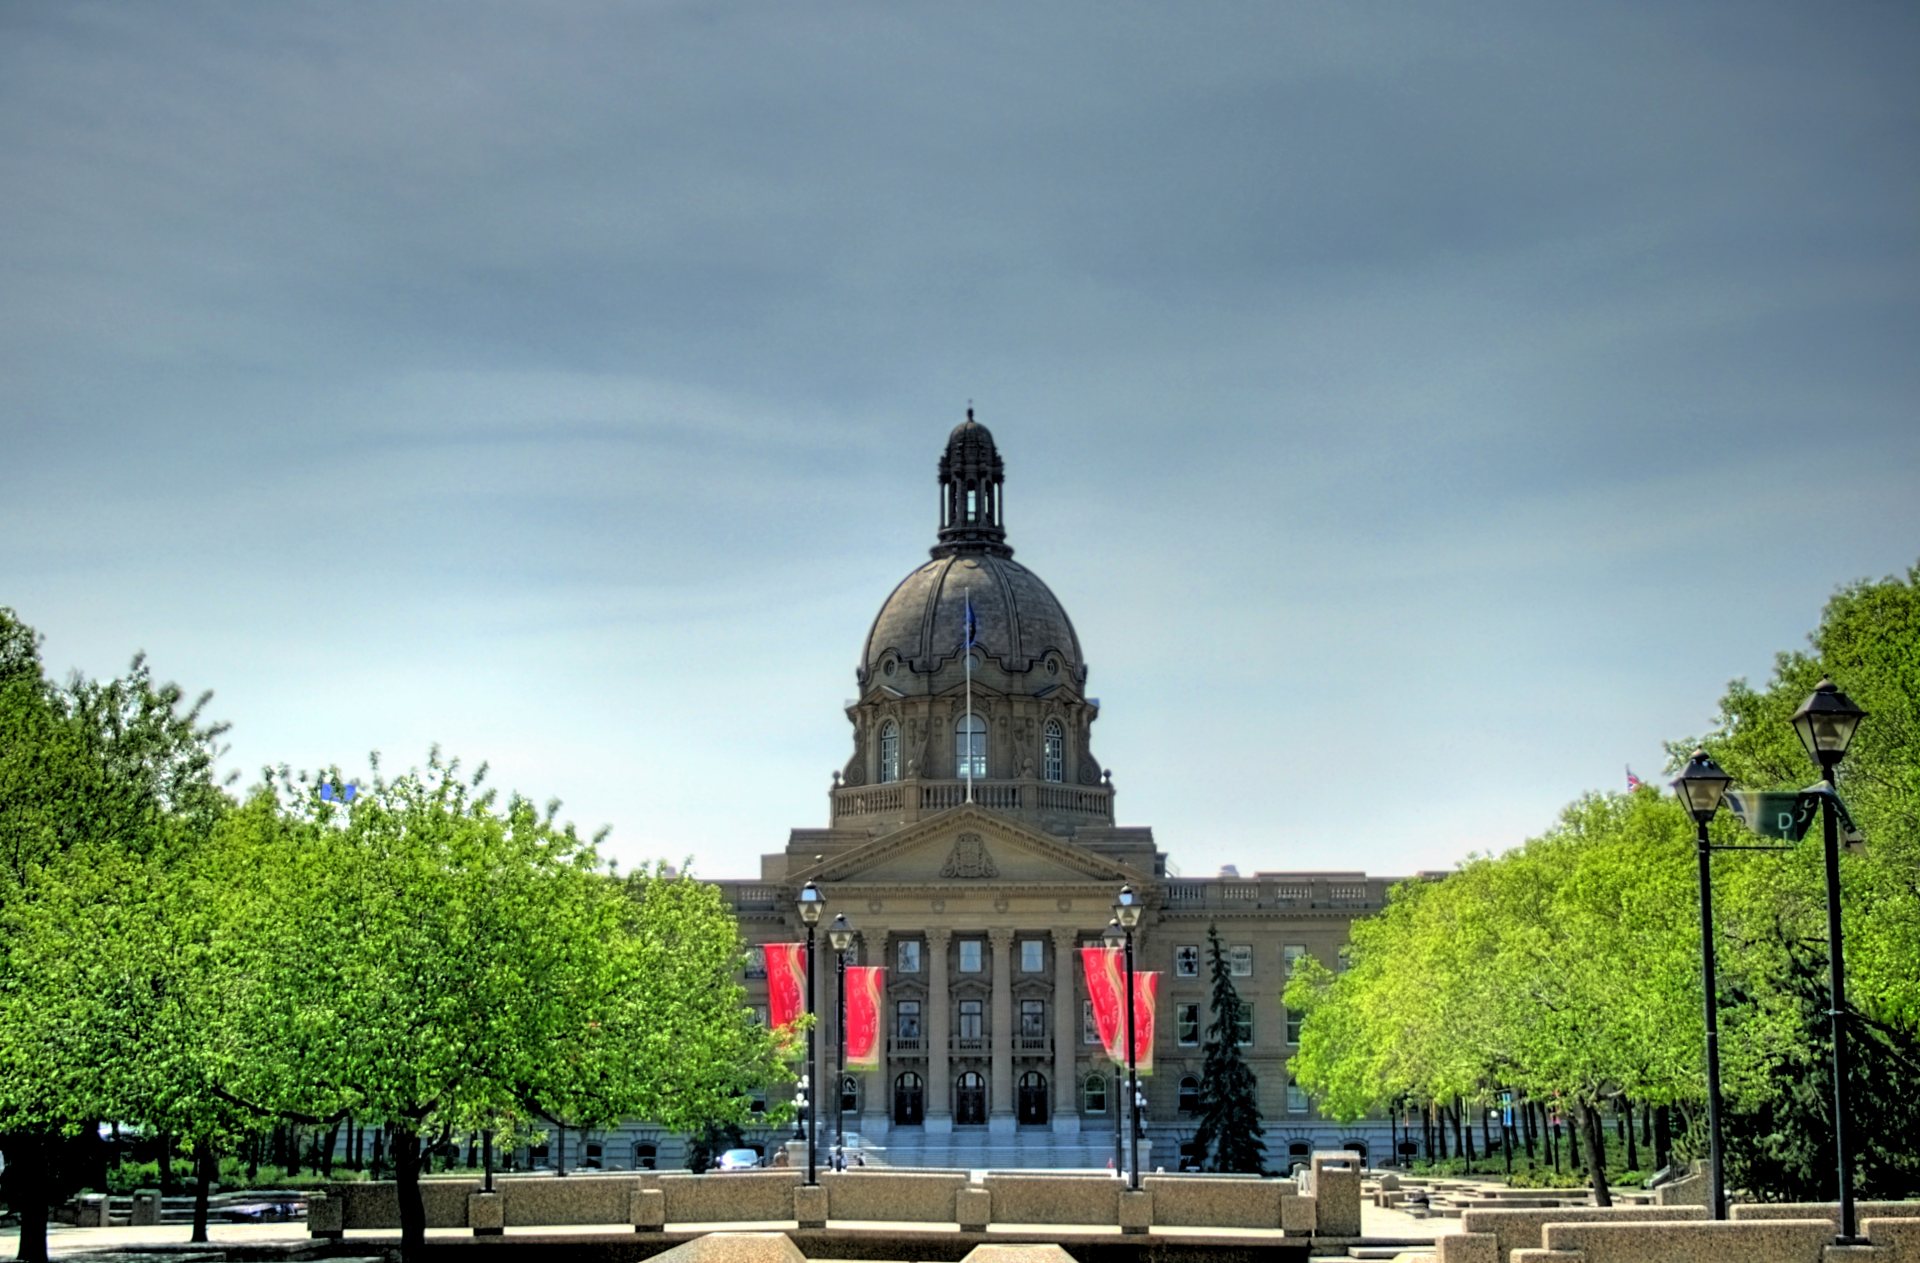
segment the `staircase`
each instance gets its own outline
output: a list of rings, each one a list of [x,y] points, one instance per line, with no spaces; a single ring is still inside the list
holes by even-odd
[[[964,1131],[929,1135],[910,1128],[896,1128],[880,1141],[862,1148],[867,1164],[897,1168],[984,1169],[1065,1169],[1098,1172],[1109,1170],[1114,1154],[1112,1135],[1057,1136],[1046,1132],[1023,1132],[1011,1137]],[[1141,1164],[1146,1171],[1153,1171],[1150,1144],[1141,1143]]]

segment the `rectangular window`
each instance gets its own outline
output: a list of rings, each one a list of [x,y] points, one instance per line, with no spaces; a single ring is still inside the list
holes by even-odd
[[[896,1037],[901,1039],[918,1040],[921,1034],[921,1011],[920,1002],[913,1000],[898,1001],[896,1013]]]
[[[1176,1006],[1177,1039],[1179,1044],[1187,1046],[1197,1045],[1200,1041],[1200,1026],[1199,1007],[1198,1003],[1184,1003]]]
[[[1229,947],[1228,955],[1231,977],[1244,977],[1251,976],[1253,969],[1253,953],[1251,945],[1243,944],[1236,944]]]
[[[1023,1039],[1038,1040],[1044,1039],[1046,1035],[1045,1002],[1040,1000],[1022,1000],[1020,1012],[1020,1033]]]
[[[982,971],[983,948],[982,941],[975,939],[963,939],[958,942],[959,958],[959,971],[963,973],[977,973]]]
[[[983,1039],[983,1002],[979,1000],[962,1000],[959,1005],[959,1036],[964,1039]]]
[[[1253,1011],[1251,1004],[1243,1002],[1240,1006],[1239,1017],[1236,1034],[1236,1042],[1243,1047],[1252,1045],[1254,1037]]]
[[[921,943],[916,940],[903,940],[897,944],[898,971],[906,974],[918,974],[921,970]]]
[[[1181,945],[1175,948],[1175,977],[1191,978],[1199,976],[1200,966],[1200,948],[1196,945]]]
[[[754,1005],[753,1011],[757,1024],[764,1026],[769,1025],[769,1007],[766,1005]]]
[[[1300,1042],[1300,1038],[1303,1015],[1297,1011],[1289,1008],[1286,1012],[1286,1039],[1288,1044],[1296,1045]]]
[[[1024,940],[1019,943],[1021,967],[1022,972],[1033,973],[1041,972],[1044,968],[1044,943],[1039,940]]]
[[[1289,944],[1282,947],[1282,957],[1284,973],[1290,976],[1294,970],[1299,960],[1308,954],[1305,945]]]
[[[1287,1109],[1289,1113],[1302,1114],[1307,1112],[1309,1108],[1308,1094],[1296,1084],[1290,1076],[1287,1088]]]
[[[1092,1001],[1087,999],[1083,1004],[1083,1043],[1087,1045],[1099,1045],[1100,1041]]]

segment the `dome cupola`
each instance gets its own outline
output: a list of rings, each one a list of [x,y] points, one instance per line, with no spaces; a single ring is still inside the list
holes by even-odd
[[[952,430],[938,467],[941,492],[941,521],[938,541],[931,553],[936,558],[972,553],[1011,558],[1013,551],[1006,543],[1001,514],[1004,467],[990,431],[976,421],[970,406],[965,420]]]

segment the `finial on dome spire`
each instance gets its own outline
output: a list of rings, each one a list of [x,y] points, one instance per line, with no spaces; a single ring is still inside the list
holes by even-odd
[[[965,554],[987,554],[1011,558],[1013,550],[1006,544],[1001,515],[1004,466],[990,431],[976,420],[970,399],[964,421],[952,431],[938,466],[941,491],[940,531],[932,555],[937,558]]]

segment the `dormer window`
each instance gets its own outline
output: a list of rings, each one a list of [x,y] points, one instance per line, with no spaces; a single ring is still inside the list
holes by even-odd
[[[1048,720],[1044,730],[1042,766],[1044,779],[1050,782],[1062,782],[1064,774],[1064,735],[1062,727],[1058,720]]]
[[[878,781],[884,783],[897,781],[900,775],[899,752],[899,730],[896,721],[888,720],[883,725],[879,736]]]

